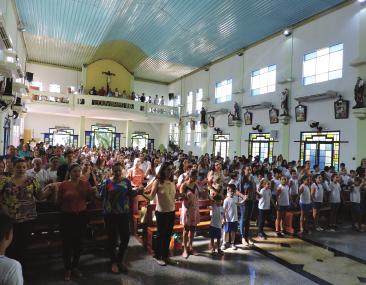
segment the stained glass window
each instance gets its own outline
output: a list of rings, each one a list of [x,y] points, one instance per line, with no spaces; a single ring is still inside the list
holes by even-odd
[[[217,155],[224,158],[228,156],[229,148],[230,135],[221,135],[215,134],[217,135],[213,135],[213,147],[214,155]]]
[[[251,133],[253,134],[249,134],[249,149],[248,153],[254,157],[259,156],[261,162],[262,160],[262,163],[264,159],[268,159],[270,163],[271,161],[272,163],[273,155],[273,138],[271,138],[270,133]]]
[[[146,149],[148,145],[148,143],[149,135],[147,134],[139,133],[135,133],[131,135],[132,145],[132,146],[135,150],[137,147],[140,151],[141,150],[144,148]]]
[[[116,128],[112,126],[92,125],[91,128],[91,134],[90,132],[91,138],[91,146],[101,147],[106,149],[111,148],[116,148]]]
[[[50,128],[49,131],[49,143],[52,145],[56,145],[71,146],[76,143],[74,143],[74,129],[62,128]]]
[[[321,170],[323,170],[325,166],[334,166],[337,171],[339,167],[340,135],[340,131],[336,131],[332,132],[301,132],[300,153],[300,159],[302,163],[309,160],[312,168],[315,164],[319,165]]]

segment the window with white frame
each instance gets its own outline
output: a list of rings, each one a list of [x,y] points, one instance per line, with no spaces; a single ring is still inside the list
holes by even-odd
[[[224,80],[220,82],[216,83],[215,88],[215,103],[221,103],[229,101],[231,101],[232,93],[232,79],[227,79],[229,80]]]
[[[180,144],[179,143],[179,128],[177,123],[174,123],[169,125],[169,140],[175,144],[176,145]]]
[[[185,141],[186,145],[190,146],[191,144],[191,129],[190,122],[187,122],[185,128]]]
[[[196,91],[196,113],[199,113],[201,110],[202,106],[203,90],[204,89],[200,88]]]
[[[195,144],[196,146],[200,146],[201,144],[201,126],[200,124],[196,124],[195,129]]]
[[[60,91],[60,85],[56,84],[50,84],[49,87],[49,92],[51,92],[60,93],[61,89]]]
[[[189,93],[188,91],[187,97],[186,110],[187,114],[192,114],[193,110],[193,93],[191,90]]]
[[[253,96],[258,95],[260,95],[268,93],[275,92],[276,88],[276,65],[272,65],[253,71],[251,75],[251,93]]]
[[[311,53],[305,54],[303,60],[303,84],[308,85],[322,82],[335,79],[342,78],[343,58],[343,44],[339,44],[323,48]]]

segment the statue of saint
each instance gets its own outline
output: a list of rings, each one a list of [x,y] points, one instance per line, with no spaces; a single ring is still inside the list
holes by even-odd
[[[206,111],[204,107],[202,107],[200,113],[200,118],[201,116],[200,123],[201,124],[207,124],[206,119]]]
[[[280,116],[289,116],[289,110],[288,103],[289,95],[289,91],[286,87],[281,93],[281,110],[282,112]]]
[[[237,120],[241,121],[240,111],[240,107],[238,103],[236,102],[235,101],[234,108],[233,120]]]
[[[359,108],[363,108],[364,106],[364,92],[365,86],[364,82],[361,77],[358,77],[354,89],[354,97],[356,105],[352,107],[354,108],[353,109]]]

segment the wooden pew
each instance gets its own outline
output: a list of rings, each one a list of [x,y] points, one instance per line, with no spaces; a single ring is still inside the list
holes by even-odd
[[[147,233],[145,241],[144,239],[144,243],[150,255],[153,253],[153,238],[155,234],[156,236],[157,230],[156,222],[153,218],[155,212],[156,204],[149,204],[147,207]],[[210,209],[207,207],[211,204],[209,200],[199,200],[200,223],[197,225],[196,230],[198,231],[203,230],[207,230],[209,229],[211,217],[210,216]],[[180,223],[181,202],[175,202],[175,209],[176,210],[175,217],[175,223],[173,229],[173,233],[183,233],[183,227]]]
[[[300,210],[297,210],[293,211],[287,211],[286,213],[285,220],[285,224],[286,232],[292,235],[296,233],[296,231],[293,224],[294,219],[296,219],[300,220],[300,216],[301,212]],[[320,217],[321,217],[326,215],[328,218],[331,208],[328,204],[324,204],[320,210]],[[309,214],[309,218],[312,219],[312,209]]]

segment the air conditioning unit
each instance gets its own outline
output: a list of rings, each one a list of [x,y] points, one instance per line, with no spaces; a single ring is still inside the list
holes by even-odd
[[[8,50],[13,48],[13,45],[11,40],[6,30],[5,25],[5,20],[2,11],[0,11],[0,48]]]

